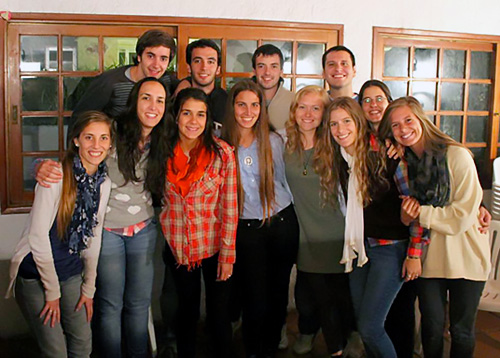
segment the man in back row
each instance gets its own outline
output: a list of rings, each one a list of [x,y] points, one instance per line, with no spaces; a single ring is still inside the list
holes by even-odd
[[[270,123],[277,129],[283,129],[289,117],[290,106],[295,95],[284,87],[283,72],[284,57],[280,49],[272,44],[265,44],[256,49],[252,57],[252,63],[254,74],[254,79],[264,92]]]
[[[328,92],[331,100],[342,96],[350,97],[357,100],[357,94],[353,92],[352,81],[356,74],[355,59],[354,54],[346,46],[338,45],[328,49],[322,56],[323,76],[327,82],[330,89]]]
[[[175,92],[176,95],[180,90],[190,87],[202,89],[208,95],[211,114],[217,128],[220,128],[224,121],[225,109],[227,98],[227,92],[222,88],[216,85],[216,76],[220,74],[221,68],[221,51],[219,47],[213,40],[207,39],[201,39],[190,43],[186,48],[186,60],[190,76],[182,80],[179,84]]]
[[[124,66],[103,72],[102,74],[94,78],[74,108],[72,118],[73,123],[77,114],[89,110],[99,110],[104,112],[112,118],[115,118],[124,111],[126,106],[129,95],[135,83],[146,77],[154,77],[161,80],[169,91],[175,90],[176,81],[175,77],[165,74],[171,59],[175,56],[176,46],[172,37],[167,33],[161,30],[154,29],[148,31],[141,35],[136,45],[136,57],[133,66]]]

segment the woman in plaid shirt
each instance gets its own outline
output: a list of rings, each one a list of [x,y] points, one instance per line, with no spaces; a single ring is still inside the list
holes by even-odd
[[[265,106],[265,98],[261,89],[253,81],[245,80],[236,84],[230,91],[223,134],[230,144],[234,145],[238,160],[238,200],[240,217],[237,233],[237,250],[236,277],[242,290],[243,322],[243,337],[247,357],[273,357],[280,341],[282,328],[286,318],[288,299],[288,291],[291,269],[296,259],[299,236],[299,228],[292,202],[292,197],[285,176],[285,167],[283,155],[284,144],[282,138],[270,129]]]
[[[236,172],[236,165],[233,150],[227,143],[215,137],[212,133],[213,124],[206,95],[201,89],[187,88],[178,93],[174,104],[175,122],[170,123],[170,142],[174,144],[173,154],[167,160],[166,181],[164,192],[163,208],[160,218],[162,229],[170,249],[166,253],[166,261],[172,270],[179,297],[179,307],[177,319],[177,345],[179,358],[190,358],[196,355],[196,328],[200,313],[200,289],[202,272],[205,284],[207,316],[215,348],[216,357],[232,357],[231,348],[232,334],[229,313],[229,301],[230,287],[228,279],[231,277],[235,260],[235,241],[238,218]]]

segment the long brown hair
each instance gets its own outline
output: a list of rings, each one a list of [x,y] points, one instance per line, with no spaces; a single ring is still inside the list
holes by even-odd
[[[385,112],[380,125],[379,132],[380,138],[387,138],[394,139],[391,127],[391,116],[396,109],[404,107],[408,107],[415,116],[421,125],[422,129],[422,138],[425,150],[436,152],[443,152],[443,146],[446,148],[451,145],[458,146],[465,148],[470,152],[470,150],[460,143],[456,141],[436,127],[434,123],[429,119],[419,101],[415,98],[411,96],[406,97],[402,97],[389,104]]]
[[[359,196],[364,206],[367,206],[372,200],[370,192],[370,181],[379,175],[369,175],[369,171],[370,167],[379,167],[379,162],[370,158],[369,151],[369,145],[367,127],[363,112],[359,105],[354,99],[347,97],[338,97],[328,106],[324,120],[324,126],[329,130],[325,130],[321,139],[321,146],[322,154],[327,160],[323,162],[323,168],[320,170],[325,174],[320,178],[321,196],[323,200],[328,201],[337,200],[339,194],[339,187],[347,187],[348,174],[347,173],[347,165],[341,154],[340,147],[332,136],[330,128],[330,115],[332,111],[339,109],[345,110],[353,121],[357,130],[357,134],[354,146],[354,167],[351,175],[356,175],[359,183]],[[373,153],[378,159],[383,160],[382,155],[374,152]],[[375,173],[380,170],[375,170]]]
[[[63,177],[62,191],[59,206],[57,217],[57,228],[58,236],[61,240],[65,239],[67,229],[72,219],[76,198],[76,188],[77,184],[73,172],[73,164],[74,158],[78,155],[79,151],[74,141],[84,130],[89,124],[97,122],[103,122],[109,125],[111,138],[113,138],[112,121],[106,114],[98,111],[88,111],[79,114],[70,130],[68,134],[68,148],[62,161]]]
[[[235,155],[238,159],[238,149],[241,136],[235,118],[234,106],[236,97],[242,92],[249,91],[255,94],[259,98],[260,110],[259,117],[252,129],[257,145],[257,149],[259,161],[259,172],[260,176],[259,189],[259,196],[261,201],[264,221],[272,216],[272,210],[275,202],[274,179],[274,170],[272,149],[270,141],[270,133],[272,130],[269,125],[267,112],[263,93],[259,86],[250,80],[243,80],[234,85],[229,93],[228,97],[226,113],[224,125],[222,129],[222,138],[235,148]],[[241,214],[243,210],[244,200],[244,189],[241,184],[239,165],[239,160],[235,160],[237,164],[238,200],[239,213]]]

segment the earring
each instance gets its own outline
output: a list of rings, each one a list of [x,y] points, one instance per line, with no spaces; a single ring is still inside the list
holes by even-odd
[[[79,147],[79,144],[75,144],[76,147]]]

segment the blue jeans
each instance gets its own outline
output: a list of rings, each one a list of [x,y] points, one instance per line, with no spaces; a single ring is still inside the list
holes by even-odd
[[[72,357],[79,358],[88,358],[92,350],[92,337],[90,325],[86,318],[86,310],[84,307],[76,313],[75,309],[79,300],[81,291],[82,279],[81,275],[75,275],[60,283],[61,296],[60,299],[61,322],[52,327],[48,324],[44,326],[43,321],[45,317],[41,318],[39,316],[46,302],[43,285],[39,279],[24,279],[18,276],[16,281],[15,292],[16,300],[35,337],[43,357],[58,358]]]
[[[136,234],[130,237],[103,230],[101,253],[99,259],[97,275],[96,308],[100,351],[102,356],[108,358],[121,357],[122,334],[121,330],[123,326],[127,353],[127,357],[146,357],[148,334],[147,328],[148,320],[148,311],[151,301],[154,271],[153,257],[157,235],[157,225],[155,219]]]
[[[357,323],[357,327],[365,346],[368,357],[397,358],[394,346],[385,330],[384,325],[389,310],[395,298],[403,283],[401,275],[403,262],[405,258],[408,242],[402,241],[389,245],[370,247],[367,241],[364,242],[369,260],[363,267],[357,267],[355,261],[353,271],[349,274],[351,292]]]

